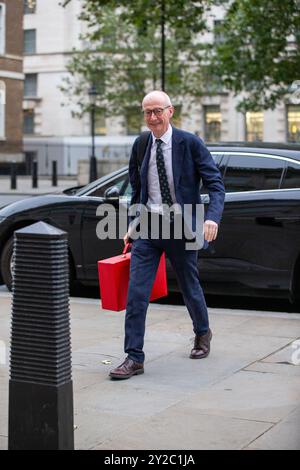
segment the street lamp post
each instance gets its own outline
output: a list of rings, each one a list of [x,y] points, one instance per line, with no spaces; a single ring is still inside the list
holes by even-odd
[[[165,0],[161,0],[161,88],[163,92],[165,89]]]
[[[97,92],[96,85],[92,84],[88,92],[90,101],[91,117],[91,126],[92,148],[92,152],[90,158],[90,166],[89,181],[91,182],[97,179],[97,162],[95,154],[95,114],[96,106]]]

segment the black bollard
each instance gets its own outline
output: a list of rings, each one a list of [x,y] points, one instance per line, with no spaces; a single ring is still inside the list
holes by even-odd
[[[57,161],[55,160],[53,161],[52,162],[52,186],[57,186]]]
[[[11,341],[9,393],[9,417],[8,448],[12,450],[22,449],[45,450],[74,450],[73,409],[73,388],[71,374],[71,350],[69,312],[69,270],[67,240],[67,234],[43,222],[39,222],[14,232],[14,256]]]
[[[16,162],[14,161],[12,162],[11,163],[11,189],[13,190],[17,189],[17,184],[16,167]]]
[[[37,161],[33,161],[32,164],[32,188],[37,188],[38,186],[38,165]]]

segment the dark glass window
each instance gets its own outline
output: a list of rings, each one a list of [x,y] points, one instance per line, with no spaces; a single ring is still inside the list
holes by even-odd
[[[130,202],[132,195],[132,187],[128,178],[127,184],[126,184],[123,189],[123,193],[122,195],[128,199]]]
[[[116,186],[119,190],[121,196],[124,195],[124,191],[125,191],[127,186],[128,176],[129,175],[125,174],[120,177],[115,179],[115,180],[108,182],[99,188],[97,188],[92,192],[88,195],[90,196],[97,197],[104,197],[104,194],[107,189]]]
[[[29,30],[24,30],[24,54],[35,54],[36,52],[36,30],[34,29],[27,29]]]
[[[106,121],[106,116],[105,109],[101,108],[97,108],[97,110],[95,116],[95,135],[105,135],[107,134]]]
[[[220,45],[220,44],[224,43],[224,34],[222,31],[222,27],[224,23],[222,20],[214,20],[214,27],[213,31],[214,35],[214,40],[216,45]]]
[[[6,25],[5,10],[5,6],[2,2],[0,5],[0,55],[4,55],[5,53]]]
[[[25,75],[24,88],[24,97],[36,97],[37,95],[37,74],[27,74]]]
[[[110,31],[103,35],[101,39],[102,39],[102,44],[104,47],[105,48],[113,49],[116,47],[117,35],[117,31],[113,30],[110,30]]]
[[[36,12],[36,1],[38,0],[23,0],[24,6],[24,14],[32,14]]]
[[[287,138],[288,142],[300,142],[300,106],[298,105],[288,105],[287,108]]]
[[[0,80],[0,138],[5,138],[5,130],[6,112],[6,86],[4,82]]]
[[[217,142],[221,140],[221,115],[220,106],[214,106],[204,106],[204,120],[205,130],[204,128],[205,140],[207,142]]]
[[[284,188],[300,188],[300,163],[298,164],[289,163],[286,172],[285,177],[282,183],[281,187]]]
[[[284,167],[284,160],[267,157],[248,156],[240,155],[230,155],[226,169],[224,181],[226,192],[248,191],[261,190],[278,189]]]
[[[220,154],[214,155],[214,154],[212,151],[212,156],[216,165],[220,171],[223,178],[226,166],[226,163],[228,159],[226,155],[222,155]]]
[[[246,115],[246,141],[252,142],[259,141],[263,141],[264,125],[264,117],[263,112],[247,112]]]
[[[23,122],[23,130],[24,134],[34,134],[34,110],[32,109],[28,110],[26,110],[24,111]]]
[[[224,163],[226,159],[227,158],[220,154],[215,154],[212,152],[211,154],[216,165],[220,171],[223,178],[223,176],[225,168],[225,164]],[[207,188],[203,186],[202,182],[201,181],[200,188],[200,193],[203,194],[208,194],[208,190]]]
[[[211,153],[212,156],[214,161],[215,162],[218,167],[222,158],[222,155],[218,154],[215,154]]]

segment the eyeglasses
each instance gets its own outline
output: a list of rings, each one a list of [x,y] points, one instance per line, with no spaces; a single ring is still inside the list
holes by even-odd
[[[146,118],[150,118],[152,115],[153,112],[154,114],[154,115],[158,117],[162,116],[164,110],[172,106],[168,105],[163,108],[156,108],[149,110],[151,109],[143,110],[142,112]]]

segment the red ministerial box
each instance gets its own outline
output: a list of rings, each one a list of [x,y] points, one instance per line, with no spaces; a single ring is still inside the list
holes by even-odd
[[[129,278],[131,253],[125,253],[126,247],[125,248],[123,254],[103,260],[98,261],[98,273],[101,299],[102,303],[102,308],[115,311],[125,310],[126,306]],[[166,269],[166,265],[165,254],[163,253],[160,260],[150,297],[150,301],[163,297],[168,295]]]

